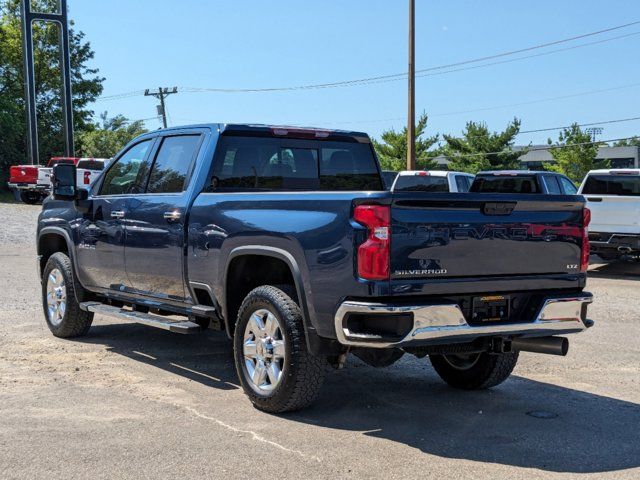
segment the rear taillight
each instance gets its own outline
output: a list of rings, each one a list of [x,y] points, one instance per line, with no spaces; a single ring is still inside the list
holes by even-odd
[[[90,183],[90,179],[91,173],[90,171],[86,171],[84,172],[83,181],[85,185],[89,185]]]
[[[582,241],[581,258],[580,271],[585,273],[588,269],[590,250],[589,238],[588,233],[588,226],[591,220],[591,213],[589,209],[585,207],[583,210],[583,224]]]
[[[384,280],[389,278],[390,246],[390,207],[381,205],[358,205],[354,211],[354,220],[368,228],[368,237],[366,241],[359,246],[357,258],[358,262],[358,273],[359,277],[369,280]]]

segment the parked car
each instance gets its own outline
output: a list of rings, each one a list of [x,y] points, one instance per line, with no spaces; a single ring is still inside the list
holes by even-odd
[[[392,191],[435,192],[468,192],[475,175],[461,172],[430,170],[431,171],[420,170],[416,171],[402,171],[398,173],[391,189]]]
[[[20,198],[24,203],[31,204],[36,204],[49,194],[51,186],[50,178],[51,168],[58,163],[67,163],[76,164],[79,159],[71,157],[52,157],[45,167],[38,165],[22,165],[10,167],[10,179],[8,183],[9,188],[18,191]]]
[[[200,333],[205,328],[223,329],[233,341],[235,364],[242,389],[257,408],[270,412],[282,412],[305,407],[317,397],[328,366],[341,367],[350,352],[376,368],[392,364],[406,353],[428,358],[444,382],[461,389],[479,389],[497,386],[510,375],[521,351],[565,355],[569,340],[555,335],[582,332],[594,323],[586,317],[591,294],[584,291],[588,259],[587,214],[582,196],[560,197],[513,194],[433,193],[421,191],[386,191],[371,142],[365,133],[248,125],[212,124],[154,131],[132,140],[89,189],[78,188],[75,165],[54,166],[53,195],[45,200],[38,222],[37,245],[45,321],[56,337],[76,337],[88,333],[95,312],[184,334]],[[530,228],[533,223],[545,224],[544,238]]]
[[[533,171],[506,170],[502,171],[484,171],[477,174],[473,183],[469,191],[476,193],[525,193],[540,194],[573,195],[577,194],[577,188],[569,178],[559,173],[544,171]]]
[[[619,259],[625,256],[640,256],[640,169],[604,169],[590,171],[582,182],[579,191],[587,199],[592,218],[589,234],[592,252],[607,260]]]

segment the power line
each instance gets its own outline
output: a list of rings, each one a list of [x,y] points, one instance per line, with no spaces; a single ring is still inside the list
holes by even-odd
[[[124,93],[110,95],[106,96],[102,96],[95,100],[96,102],[101,101],[105,101],[123,99],[132,97],[137,96],[143,96],[145,91],[146,90],[137,90]]]
[[[416,76],[421,77],[439,75],[517,61],[584,47],[616,40],[640,34],[637,32],[570,47],[503,61],[463,68],[454,68],[504,57],[552,46],[602,34],[640,24],[640,20],[555,41],[554,41],[467,60],[416,70]],[[315,84],[279,87],[255,88],[219,88],[197,87],[181,87],[182,91],[192,93],[210,92],[215,93],[250,93],[279,92],[312,89],[319,89],[380,83],[403,80],[407,77],[407,72],[394,74],[374,76],[352,80]],[[141,95],[145,92],[137,90],[120,94],[101,97],[96,101],[120,99]],[[429,73],[444,69],[446,72]]]
[[[618,123],[640,120],[640,117],[632,117],[630,118],[618,119],[599,122],[585,123],[581,124],[577,124],[578,127],[585,127]],[[560,130],[572,127],[570,126],[565,126],[561,127],[557,127],[537,129],[524,131],[520,131],[519,134],[532,133]]]
[[[640,86],[640,83],[635,83],[620,86],[593,90],[558,96],[544,98],[510,104],[505,104],[486,107],[482,107],[473,109],[429,114],[429,118],[438,117],[451,116],[493,110],[530,105],[555,101],[602,93],[636,87]],[[324,125],[357,124],[361,124],[389,122],[404,120],[404,117],[393,117],[394,118],[360,120],[321,122],[307,122],[319,125]]]

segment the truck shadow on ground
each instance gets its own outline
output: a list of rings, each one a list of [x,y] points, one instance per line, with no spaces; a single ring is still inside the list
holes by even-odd
[[[597,260],[597,263],[590,265],[588,273],[588,276],[599,278],[617,279],[634,280],[640,280],[640,262],[636,261],[619,261],[607,263]]]
[[[428,360],[405,355],[396,365],[385,369],[372,368],[355,359],[349,360],[346,369],[329,372],[321,396],[313,406],[300,412],[282,415],[282,419],[315,427],[343,430],[400,443],[432,455],[448,458],[487,462],[554,472],[589,473],[616,471],[640,466],[640,442],[637,437],[640,424],[640,405],[634,403],[532,380],[514,375],[501,386],[489,391],[467,392],[454,390],[443,384],[430,367]],[[127,323],[123,325],[96,325],[83,341],[106,345],[114,352],[214,388],[225,389],[238,388],[230,343],[224,334],[211,332],[201,336],[180,336]],[[542,419],[531,415],[541,411]]]

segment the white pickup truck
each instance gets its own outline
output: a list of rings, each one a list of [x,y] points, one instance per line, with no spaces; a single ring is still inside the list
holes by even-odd
[[[422,170],[410,171],[409,170],[399,172],[396,177],[390,190],[393,191],[414,191],[437,192],[456,192],[467,193],[474,179],[474,175],[462,172],[431,170]]]
[[[589,226],[589,236],[591,251],[605,260],[614,260],[626,256],[640,256],[640,169],[605,169],[590,171],[582,182],[578,193],[584,195],[588,202],[587,206],[591,211],[591,222]]]
[[[75,159],[77,184],[79,187],[88,188],[103,169],[108,162],[108,159],[94,158],[78,158],[80,159]],[[52,168],[55,163],[60,163],[57,158],[53,158],[47,167],[40,167],[38,170],[38,184],[51,185]]]

